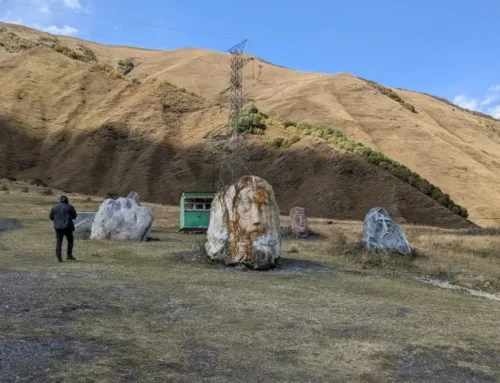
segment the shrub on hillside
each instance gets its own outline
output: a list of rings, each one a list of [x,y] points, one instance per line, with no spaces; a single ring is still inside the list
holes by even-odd
[[[469,217],[467,209],[453,202],[450,196],[404,165],[386,156],[382,153],[365,146],[361,143],[350,139],[341,132],[335,128],[320,124],[299,123],[297,124],[288,124],[289,127],[295,126],[299,132],[304,135],[312,134],[326,140],[337,147],[353,153],[358,156],[363,158],[368,162],[383,169],[399,179],[409,184],[430,197],[453,212],[465,218]]]
[[[84,61],[88,62],[93,61],[97,62],[98,61],[92,49],[89,48],[81,44],[77,44],[78,48],[82,53],[84,60]]]
[[[268,142],[269,146],[273,148],[280,149],[286,149],[288,148],[295,143],[299,141],[300,141],[301,137],[297,135],[294,135],[288,138],[278,137],[277,137]]]
[[[127,58],[124,60],[119,60],[118,63],[119,70],[121,71],[123,75],[127,75],[129,73],[134,69],[135,65],[132,58]]]
[[[72,59],[77,60],[84,62],[97,61],[97,59],[94,53],[91,49],[80,44],[78,44],[78,51],[75,50],[67,46],[62,44],[58,41],[50,45],[50,47],[59,53],[63,54],[68,57]]]
[[[268,116],[259,111],[254,105],[250,107],[243,107],[241,114],[240,121],[237,127],[237,132],[239,133],[258,134],[262,134],[266,127],[264,121]]]
[[[57,52],[63,54],[68,57],[72,59],[83,61],[85,61],[85,60],[84,56],[73,49],[65,45],[63,45],[59,43],[55,43],[50,46]]]
[[[361,78],[361,79],[365,81],[371,86],[386,96],[401,104],[401,105],[409,110],[413,113],[417,113],[417,112],[414,106],[410,103],[404,100],[395,92],[391,89],[386,87],[371,80],[369,80]]]
[[[31,185],[47,187],[47,184],[40,179],[38,178],[35,179],[31,181]]]

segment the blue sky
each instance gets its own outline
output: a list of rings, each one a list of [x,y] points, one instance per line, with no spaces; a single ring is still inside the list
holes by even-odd
[[[140,2],[125,0],[0,0],[0,20],[14,22],[61,34],[68,34],[105,43],[141,46],[150,48],[169,49],[187,46],[223,51],[243,39],[248,38],[247,51],[271,62],[295,69],[328,73],[346,72],[379,82],[385,85],[421,91],[448,98],[463,106],[500,116],[500,51],[496,48],[500,33],[500,0],[424,0],[416,1],[376,0],[311,0],[306,2],[293,0],[214,1],[200,0],[152,0]]]

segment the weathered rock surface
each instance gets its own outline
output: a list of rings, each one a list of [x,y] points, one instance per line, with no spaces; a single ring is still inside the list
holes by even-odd
[[[227,265],[235,265],[242,264],[254,269],[261,269],[274,268],[281,255],[281,240],[279,210],[272,187],[267,181],[255,176],[244,176],[233,184],[222,189],[213,199],[210,220],[205,248],[209,257],[214,260],[224,261]]]
[[[303,238],[308,237],[309,233],[308,228],[308,224],[305,209],[300,207],[295,207],[290,210],[290,219],[292,231],[292,235],[298,238]]]
[[[140,197],[138,193],[134,191],[133,191],[129,193],[129,195],[125,198],[133,199],[136,203],[137,205],[141,206],[140,201]]]
[[[92,227],[93,222],[96,214],[95,212],[78,212],[77,218],[74,221],[75,231],[75,235],[82,238],[90,238]]]
[[[122,240],[143,241],[147,240],[154,218],[152,208],[139,206],[134,199],[121,197],[115,200],[107,199],[101,205],[93,221],[90,239]]]
[[[393,220],[392,218],[384,208],[377,207],[370,210],[366,216],[364,222],[364,232],[363,239],[365,247],[368,251],[375,251],[379,250],[387,252],[397,252],[403,254],[411,254],[412,252],[410,245],[404,233]]]

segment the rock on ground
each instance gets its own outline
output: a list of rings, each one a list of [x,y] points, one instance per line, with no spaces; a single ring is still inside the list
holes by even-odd
[[[281,240],[279,210],[272,187],[267,181],[255,176],[244,176],[232,185],[224,187],[213,199],[210,220],[205,248],[209,257],[214,260],[224,261],[227,265],[235,265],[242,264],[254,269],[266,269],[275,267],[281,255]]]
[[[128,198],[133,199],[136,203],[137,205],[141,206],[140,202],[140,198],[138,193],[134,191],[133,191],[129,193],[129,195],[125,198]]]
[[[378,207],[370,210],[366,216],[364,222],[364,231],[363,240],[365,247],[368,251],[375,251],[379,250],[387,252],[397,252],[403,254],[411,254],[412,252],[410,245],[404,233],[393,220],[392,218],[384,208]]]
[[[94,219],[91,231],[91,239],[125,240],[142,241],[147,240],[154,218],[152,208],[139,206],[134,199],[120,197],[116,200],[108,199],[101,205]]]
[[[75,235],[84,238],[89,238],[91,234],[92,225],[96,214],[95,212],[78,212],[77,218],[74,221],[75,231]]]
[[[303,238],[308,237],[309,233],[308,228],[308,224],[305,209],[300,207],[295,207],[290,210],[290,216],[292,232],[293,236],[297,238]]]

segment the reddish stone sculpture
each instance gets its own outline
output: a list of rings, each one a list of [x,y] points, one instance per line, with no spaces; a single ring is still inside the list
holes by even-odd
[[[308,228],[308,224],[305,209],[300,207],[295,207],[290,210],[291,227],[292,229],[292,235],[298,238],[303,238],[308,237],[309,233]]]

